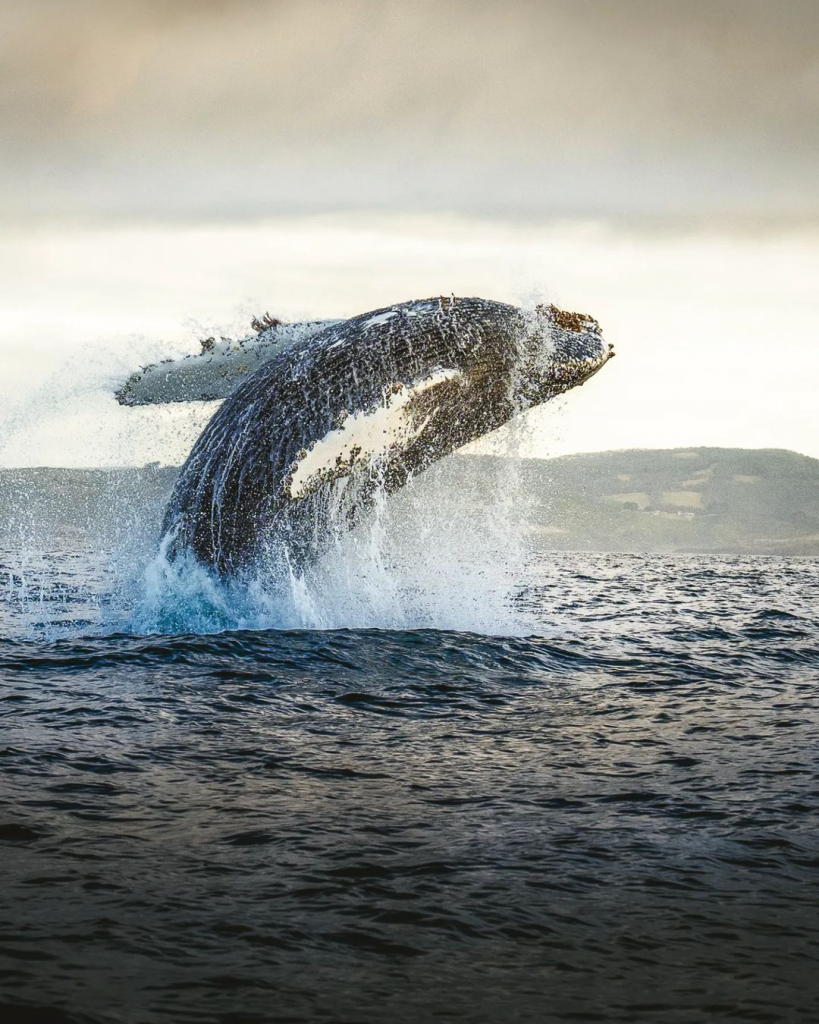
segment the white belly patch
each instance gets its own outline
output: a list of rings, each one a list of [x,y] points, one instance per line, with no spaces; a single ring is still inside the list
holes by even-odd
[[[310,450],[301,452],[294,465],[289,487],[290,497],[295,498],[303,496],[313,482],[330,474],[347,474],[357,462],[378,459],[395,446],[402,446],[415,439],[423,431],[434,412],[421,420],[410,414],[409,405],[417,397],[432,388],[462,376],[459,370],[445,369],[434,371],[430,376],[412,385],[394,384],[385,389],[382,404],[374,410],[349,414],[339,427],[317,441]]]

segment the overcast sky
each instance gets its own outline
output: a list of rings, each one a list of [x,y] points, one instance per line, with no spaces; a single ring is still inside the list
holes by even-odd
[[[819,2],[813,0],[220,0],[0,0],[0,464],[101,464],[181,459],[207,414],[200,410],[119,410],[110,397],[115,384],[142,362],[197,349],[201,333],[243,331],[253,313],[340,316],[430,294],[479,294],[515,303],[539,296],[597,316],[619,353],[616,362],[566,402],[564,415],[536,415],[527,453],[703,444],[788,447],[819,457],[819,288]]]
[[[129,217],[219,219],[360,208],[447,211],[509,217],[716,218],[732,222],[819,219],[819,2],[811,0],[228,0],[3,0],[0,39],[0,204],[13,218]]]

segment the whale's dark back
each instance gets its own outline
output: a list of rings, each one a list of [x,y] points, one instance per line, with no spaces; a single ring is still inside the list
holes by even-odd
[[[336,324],[260,367],[222,405],[196,443],[181,472],[165,516],[164,532],[172,535],[171,551],[191,550],[202,561],[225,573],[241,572],[265,550],[282,547],[297,562],[319,549],[331,530],[330,518],[348,528],[368,504],[377,485],[390,492],[403,485],[411,473],[421,471],[435,460],[503,423],[509,416],[508,377],[523,324],[521,310],[503,303],[472,299],[435,299],[401,304]],[[328,474],[322,484],[294,497],[291,488],[293,465],[316,443],[333,431],[346,416],[379,408],[389,386],[412,386],[438,369],[462,373],[464,381],[441,390],[446,414],[436,415],[435,430],[405,446],[397,446],[385,460],[361,467],[351,488],[349,474]]]

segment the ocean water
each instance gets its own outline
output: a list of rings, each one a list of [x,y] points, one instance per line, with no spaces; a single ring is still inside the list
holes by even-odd
[[[321,579],[291,583],[289,595],[218,593],[196,576],[176,577],[156,558],[142,566],[136,590],[100,548],[77,537],[34,552],[7,543],[0,566],[0,1020],[56,1022],[332,1022],[513,1021],[819,1021],[819,562],[807,559],[512,552],[482,530],[485,546],[470,568],[420,534],[409,575],[381,545],[356,550]]]

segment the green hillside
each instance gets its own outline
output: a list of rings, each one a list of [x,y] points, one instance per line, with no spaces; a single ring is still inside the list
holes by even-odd
[[[783,450],[759,450],[697,448],[662,450],[632,450],[578,455],[549,460],[526,460],[520,469],[530,503],[526,516],[536,541],[543,546],[602,550],[717,551],[819,555],[819,460]],[[470,475],[485,478],[482,490],[492,489],[491,481],[504,471],[502,460],[472,457]]]
[[[469,508],[482,515],[512,488],[521,521],[534,546],[541,548],[624,551],[706,551],[819,556],[819,460],[782,450],[698,449],[634,450],[577,455],[549,460],[512,460],[486,456],[452,456],[418,479],[412,500]],[[0,532],[8,538],[21,534],[78,533],[111,538],[138,525],[147,538],[157,527],[177,470],[154,465],[136,469],[98,470],[32,469],[0,471]]]
[[[26,468],[0,470],[0,538],[46,538],[50,535],[67,536],[90,536],[103,542],[138,527],[149,534],[153,523],[157,526],[177,473],[176,468],[163,468],[152,464],[141,468],[101,469]]]

